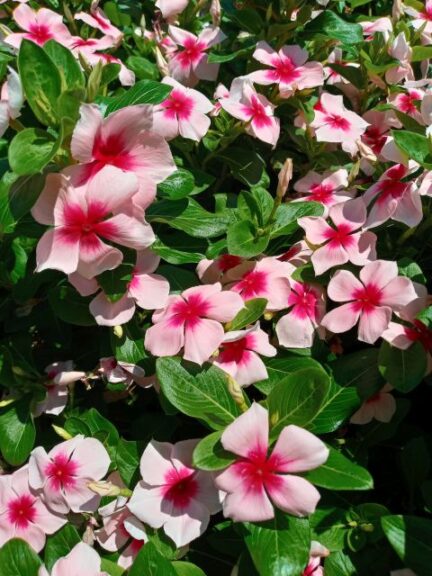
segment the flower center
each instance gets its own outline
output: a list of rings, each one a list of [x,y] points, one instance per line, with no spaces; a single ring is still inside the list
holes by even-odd
[[[45,44],[49,40],[54,37],[47,25],[41,24],[30,25],[29,30],[30,34],[33,41],[40,45]]]
[[[333,114],[327,114],[325,117],[325,122],[333,128],[333,129],[338,130],[345,131],[349,131],[349,130],[351,126],[350,122],[345,118],[339,115]]]
[[[332,200],[334,189],[328,184],[316,184],[311,187],[309,192],[309,196],[308,200],[320,202],[324,204],[328,204]]]
[[[311,287],[305,284],[297,283],[290,293],[288,300],[288,307],[293,306],[293,311],[295,315],[302,319],[309,318],[315,321],[316,313],[317,294]]]
[[[275,67],[279,75],[281,82],[285,83],[289,83],[297,79],[301,75],[299,71],[293,63],[291,59],[287,57],[279,60]]]
[[[192,99],[185,94],[178,90],[174,89],[171,93],[168,99],[167,99],[162,103],[162,107],[165,109],[165,113],[167,117],[171,118],[175,118],[185,120],[189,119],[193,111],[194,107],[194,103]]]
[[[166,485],[163,488],[163,496],[174,504],[178,508],[184,508],[188,507],[191,501],[199,493],[199,486],[195,476],[195,471],[185,467],[178,470],[173,468],[166,473],[165,478]]]
[[[99,164],[106,165],[111,165],[127,171],[132,171],[134,168],[134,162],[129,150],[130,144],[124,140],[121,134],[117,133],[104,138],[99,134],[95,139],[92,153],[94,158]]]
[[[45,472],[50,482],[50,486],[55,492],[65,488],[72,488],[76,482],[76,475],[78,468],[78,463],[71,459],[65,454],[60,453],[56,455],[46,467]]]
[[[172,326],[180,326],[185,324],[187,328],[192,328],[197,325],[202,317],[205,317],[209,309],[209,304],[203,300],[201,296],[197,294],[188,297],[188,299],[176,302],[172,308],[173,315],[171,319]]]
[[[24,494],[9,502],[7,508],[7,515],[10,523],[21,529],[26,529],[30,523],[34,522],[37,513],[34,506],[36,499],[29,494]]]
[[[224,255],[219,256],[217,260],[217,265],[219,269],[221,272],[225,272],[238,265],[243,261],[240,257],[227,254],[222,254]]]
[[[234,288],[235,290],[239,291],[244,299],[249,299],[261,295],[265,296],[268,292],[268,279],[267,274],[261,271],[253,270],[244,275],[241,281],[236,284]]]
[[[376,285],[372,284],[368,284],[360,289],[354,291],[353,295],[354,303],[356,311],[360,311],[366,313],[372,311],[376,307],[380,305],[381,301],[381,291]]]
[[[328,246],[341,246],[345,248],[353,244],[354,241],[351,235],[353,231],[352,227],[347,224],[342,223],[335,229],[331,229],[325,232],[325,237],[330,241]]]

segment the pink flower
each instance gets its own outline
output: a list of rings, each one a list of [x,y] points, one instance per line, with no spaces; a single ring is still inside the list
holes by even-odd
[[[12,538],[19,538],[27,542],[36,552],[40,552],[45,545],[46,536],[54,533],[67,523],[67,519],[50,511],[41,500],[40,496],[34,494],[29,486],[28,475],[28,466],[24,466],[10,475],[0,475],[0,546]]]
[[[152,385],[151,378],[145,376],[144,369],[135,364],[119,361],[112,357],[100,358],[100,366],[98,372],[104,375],[109,383],[124,383],[127,387],[135,383],[143,387],[149,387]]]
[[[341,48],[335,48],[329,55],[326,62],[333,64],[350,68],[356,68],[361,65],[355,63],[349,62],[345,62],[343,59],[343,52]],[[331,68],[328,66],[324,68],[324,72],[326,80],[326,85],[345,84],[349,84],[349,81]]]
[[[423,28],[423,33],[430,34],[432,33],[432,0],[425,0],[424,9],[420,11],[412,7],[404,5],[404,12],[409,15],[413,17],[411,24],[416,29]]]
[[[16,71],[9,67],[8,66],[9,73],[6,80],[1,89],[0,114],[0,138],[5,133],[9,126],[10,120],[18,118],[24,102],[24,96],[19,75]]]
[[[386,423],[390,422],[396,411],[396,400],[390,392],[393,388],[387,383],[379,392],[368,398],[356,412],[351,416],[350,423],[362,425],[370,423],[374,419],[380,422]]]
[[[88,60],[89,55],[97,51],[111,49],[115,44],[114,39],[110,36],[104,36],[100,38],[82,38],[78,36],[74,36],[69,46],[73,53],[78,57],[80,53]]]
[[[401,164],[396,164],[384,172],[377,182],[373,185],[364,193],[363,198],[368,205],[374,202],[369,214],[366,224],[368,228],[376,227],[390,219],[403,223],[410,227],[413,227],[419,224],[423,216],[422,205],[419,190],[415,181],[404,182],[403,180],[414,170]]]
[[[363,34],[367,41],[371,41],[375,33],[379,32],[383,34],[386,41],[388,40],[389,36],[393,31],[393,25],[389,17],[382,17],[372,21],[360,21],[359,23],[363,29]]]
[[[254,402],[251,407],[224,430],[221,441],[224,448],[238,457],[237,461],[215,477],[215,485],[227,494],[223,502],[224,515],[238,522],[259,522],[274,518],[273,504],[285,512],[298,516],[304,516],[313,513],[321,495],[311,483],[296,474],[317,468],[327,460],[329,451],[321,440],[309,432],[294,425],[287,426],[282,431],[273,449],[269,455],[269,421],[267,409]]]
[[[362,198],[355,198],[344,203],[332,206],[329,211],[329,215],[335,227],[330,226],[323,217],[304,217],[299,219],[298,223],[305,231],[307,240],[310,244],[319,246],[312,254],[311,260],[316,274],[320,275],[331,268],[349,262],[361,266],[376,258],[376,251],[375,247],[377,239],[376,235],[368,231],[360,230],[366,221],[367,215],[366,206]]]
[[[174,79],[166,77],[162,82],[174,87],[167,99],[153,108],[153,130],[168,140],[172,139],[179,135],[185,138],[199,141],[206,135],[211,123],[210,118],[205,115],[213,110],[213,104],[202,94],[196,90],[184,87]]]
[[[172,77],[187,86],[195,86],[200,79],[212,81],[216,80],[219,69],[219,64],[208,62],[207,50],[211,47],[223,41],[226,37],[219,28],[210,26],[206,28],[200,33],[198,37],[190,32],[174,26],[169,26],[169,33],[172,40],[184,49],[176,51],[170,58],[169,63],[170,72]]]
[[[243,307],[243,302],[239,295],[232,292],[223,292],[220,282],[212,285],[199,286],[187,289],[180,295],[173,295],[169,297],[167,306],[153,314],[153,326],[146,331],[145,340],[145,347],[155,356],[172,356],[178,354],[183,347],[183,358],[201,365],[219,348],[224,338],[224,331],[221,323],[230,322]]]
[[[66,46],[70,43],[71,35],[65,24],[63,23],[62,16],[46,8],[41,8],[35,11],[25,4],[20,4],[13,12],[13,18],[20,28],[26,32],[9,34],[4,40],[7,44],[19,49],[21,43],[24,38],[32,41],[41,46],[42,46],[49,40],[53,39]]]
[[[63,411],[67,404],[69,392],[69,386],[78,381],[86,376],[85,372],[74,370],[74,363],[70,360],[65,362],[56,362],[51,364],[44,369],[47,375],[47,379],[44,385],[46,389],[46,398],[37,404],[33,412],[34,416],[39,416],[44,413],[46,414],[59,415]]]
[[[274,112],[275,106],[264,96],[256,92],[251,82],[247,79],[240,78],[235,80],[232,85],[229,98],[220,98],[220,106],[232,116],[246,123],[246,132],[256,138],[275,146],[279,138],[280,130],[280,122],[278,118],[274,116]]]
[[[123,259],[122,251],[103,242],[101,238],[135,250],[142,250],[154,242],[154,235],[150,226],[146,223],[123,213],[124,207],[128,205],[138,190],[137,178],[131,173],[125,173],[115,167],[108,167],[101,171],[87,184],[77,186],[73,184],[75,172],[70,168],[68,177],[64,174],[51,174],[47,176],[45,187],[32,210],[32,215],[38,223],[54,226],[42,236],[37,247],[37,272],[50,268],[62,271],[67,274],[78,272],[86,278],[91,278],[107,270],[117,267]]]
[[[398,276],[397,262],[378,260],[365,266],[360,272],[360,281],[351,272],[344,270],[337,271],[332,278],[328,286],[328,295],[334,302],[348,302],[327,313],[321,322],[322,326],[335,333],[340,333],[348,331],[359,321],[358,339],[373,345],[388,327],[392,316],[392,311],[398,311],[417,297],[413,284],[409,278]]]
[[[387,84],[398,84],[405,80],[411,81],[415,79],[414,73],[410,64],[412,56],[412,49],[408,43],[404,32],[400,32],[393,41],[389,49],[389,53],[391,57],[399,61],[399,64],[393,68],[388,69],[385,76]]]
[[[227,332],[221,345],[218,355],[213,362],[214,364],[227,373],[241,386],[248,386],[254,383],[268,378],[267,370],[260,356],[272,357],[276,355],[277,351],[269,342],[269,338],[268,334],[259,328],[259,323],[257,325],[247,330],[243,330]]]
[[[326,216],[328,213],[328,208],[336,204],[344,202],[352,198],[353,194],[347,191],[348,183],[348,172],[344,168],[339,170],[326,172],[322,174],[313,171],[309,171],[306,175],[295,183],[294,188],[296,191],[305,195],[298,200],[303,201],[312,201],[320,203],[324,206]]]
[[[316,541],[311,541],[310,557],[308,565],[302,575],[303,576],[325,576],[323,567],[321,566],[321,562],[322,558],[329,556],[330,552],[329,550]]]
[[[289,348],[308,348],[312,346],[314,335],[325,313],[325,301],[323,289],[316,285],[312,285],[301,283],[291,280],[291,292],[288,298],[287,307],[291,309],[288,313],[280,318],[276,325],[276,332],[280,345]]]
[[[100,497],[87,487],[90,482],[102,479],[107,473],[110,463],[110,459],[106,450],[99,440],[92,438],[86,438],[82,435],[78,435],[73,438],[57,445],[47,454],[43,447],[37,447],[32,451],[29,462],[29,482],[32,489],[42,496],[49,508],[57,513],[80,512],[94,512],[99,505]]]
[[[342,96],[337,96],[327,93],[323,93],[320,98],[318,105],[314,106],[315,115],[314,119],[310,125],[315,130],[317,142],[352,143],[359,139],[366,130],[368,123],[355,113],[345,108]]]
[[[97,323],[104,326],[115,326],[124,324],[132,318],[136,309],[136,305],[147,310],[152,310],[163,308],[167,302],[170,288],[169,283],[163,276],[153,273],[159,265],[160,258],[149,249],[137,252],[137,261],[125,294],[118,301],[111,302],[100,288],[96,278],[89,280],[77,273],[70,274],[68,280],[77,290],[81,296],[88,296],[99,291],[98,295],[91,301],[89,308]]]
[[[303,265],[307,264],[310,260],[311,256],[313,252],[305,241],[301,240],[290,247],[288,251],[277,257],[279,261],[288,263],[296,268]]]
[[[51,576],[73,576],[85,573],[85,576],[110,576],[105,572],[101,572],[101,560],[97,552],[87,544],[83,542],[79,542],[67,555],[57,560],[54,564],[51,571]],[[38,576],[49,576],[48,572],[43,565],[39,571]]]
[[[382,149],[385,144],[391,128],[395,126],[395,121],[393,118],[394,114],[391,112],[382,112],[373,110],[369,110],[363,116],[364,120],[369,124],[365,132],[362,136],[362,142],[369,146],[376,155],[380,154]]]
[[[80,12],[75,14],[74,18],[83,22],[89,26],[100,31],[105,35],[113,38],[115,44],[119,44],[123,37],[123,32],[113,25],[102,10],[101,8],[91,5],[91,15],[84,12]]]
[[[232,283],[227,284],[231,291],[239,293],[244,301],[256,298],[267,298],[267,310],[274,311],[281,310],[286,307],[291,288],[288,278],[292,270],[292,265],[281,261],[276,258],[267,257],[255,262],[245,262],[229,270],[226,276],[227,281]]]
[[[406,92],[392,93],[388,99],[389,103],[393,105],[397,110],[411,117],[419,123],[419,124],[424,125],[424,121],[421,112],[418,108],[418,104],[420,104],[423,99],[425,94],[423,90],[413,89],[408,89]]]
[[[80,51],[84,54],[85,58],[91,66],[96,66],[100,61],[103,65],[112,64],[116,64],[120,65],[119,79],[121,84],[124,86],[130,86],[134,85],[135,81],[135,76],[134,72],[128,69],[120,58],[117,58],[111,54],[97,52],[90,50],[84,51],[82,48]]]
[[[150,131],[152,124],[152,115],[151,108],[147,106],[132,106],[120,109],[104,119],[100,110],[96,105],[86,104],[81,106],[81,117],[74,129],[71,146],[72,156],[84,165],[80,167],[80,175],[84,181],[90,179],[99,172],[109,166],[114,166],[126,173],[132,172],[137,176],[139,183],[139,191],[133,199],[133,204],[138,208],[144,209],[155,200],[156,192],[156,185],[163,181],[175,171],[176,167],[168,145],[162,137]]]
[[[276,83],[278,84],[281,97],[287,98],[293,95],[296,91],[324,85],[324,76],[322,63],[316,62],[307,62],[308,56],[308,52],[297,45],[283,46],[277,53],[266,41],[259,41],[252,57],[265,65],[272,67],[270,69],[257,71],[249,74],[249,78],[255,83],[267,85]]]
[[[188,4],[188,0],[156,0],[155,6],[161,11],[164,18],[167,19],[171,19],[179,14],[184,11]]]
[[[136,487],[130,501],[127,506],[136,517],[153,528],[158,529],[162,527],[164,531],[175,543],[177,547],[184,546],[204,533],[209,523],[210,515],[218,512],[221,508],[217,491],[214,486],[212,473],[195,470],[192,466],[192,454],[198,440],[186,440],[175,444],[163,443],[153,441],[148,444],[142,456],[140,466],[142,480]]]
[[[223,285],[225,276],[227,271],[237,266],[243,262],[243,258],[228,254],[223,254],[212,260],[204,258],[198,264],[196,268],[196,272],[201,282],[208,284],[212,284],[220,281]]]

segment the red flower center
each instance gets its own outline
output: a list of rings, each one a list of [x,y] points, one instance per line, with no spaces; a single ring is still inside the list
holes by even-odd
[[[132,171],[134,167],[134,162],[129,150],[130,142],[125,142],[121,134],[110,134],[107,138],[103,138],[100,134],[96,136],[92,152],[96,162],[102,165],[111,165],[127,171]]]
[[[329,204],[333,197],[334,190],[332,186],[328,184],[313,184],[309,192],[309,197],[306,199],[308,200],[320,202],[326,205]]]
[[[301,76],[300,72],[289,57],[285,57],[283,58],[278,58],[275,62],[275,68],[279,77],[280,82],[287,84],[297,79]]]
[[[206,46],[203,42],[190,38],[192,39],[186,39],[184,43],[184,50],[178,53],[178,57],[182,66],[185,67],[195,64],[199,61],[202,55],[206,48]]]
[[[405,327],[405,333],[408,338],[414,342],[419,341],[427,352],[432,353],[432,331],[427,328],[422,322],[418,320],[414,320],[413,325],[409,327]]]
[[[336,130],[340,130],[345,132],[350,130],[351,126],[350,122],[342,116],[334,114],[326,114],[325,118],[325,122],[332,128]]]
[[[293,306],[293,310],[296,315],[302,319],[309,318],[312,320],[316,320],[316,306],[318,297],[313,288],[305,284],[297,283],[290,293],[288,300],[288,306]]]
[[[243,478],[243,482],[248,486],[248,490],[254,492],[261,492],[263,488],[276,489],[280,486],[281,480],[277,474],[278,468],[278,460],[273,456],[267,457],[266,451],[259,449],[249,451],[248,458],[242,458],[232,465],[236,474]]]
[[[217,265],[219,269],[221,272],[225,272],[238,265],[243,261],[240,257],[228,254],[224,254],[220,256],[219,256],[217,260]]]
[[[262,271],[252,270],[244,275],[241,281],[236,284],[235,289],[240,292],[245,299],[249,299],[260,296],[265,296],[268,292],[268,275]]]
[[[168,99],[167,99],[162,103],[162,107],[165,108],[165,114],[168,118],[173,119],[178,118],[176,119],[188,120],[193,112],[194,107],[194,103],[193,99],[189,97],[185,94],[179,90],[174,89],[171,93]]]
[[[29,26],[29,35],[32,40],[39,45],[45,44],[46,42],[54,37],[47,25],[41,24],[34,24]]]
[[[174,468],[167,472],[165,479],[166,484],[163,488],[163,496],[174,504],[175,507],[180,508],[184,508],[188,507],[192,499],[195,498],[199,491],[199,486],[195,476],[195,471],[192,470],[185,467],[178,470]]]
[[[382,292],[375,284],[369,284],[358,289],[353,292],[354,306],[355,311],[365,312],[366,313],[372,311],[375,307],[380,306],[382,294]]]
[[[238,340],[231,342],[225,342],[222,346],[219,355],[219,360],[223,363],[236,362],[234,363],[239,364],[243,361],[246,360],[250,353],[249,350],[253,347],[254,343],[254,338],[253,334],[248,334],[247,336]]]
[[[67,204],[64,208],[63,219],[64,217],[64,226],[62,227],[63,241],[73,243],[79,241],[89,248],[98,242],[97,236],[109,238],[115,233],[115,228],[111,223],[103,220],[110,215],[105,205],[99,202],[91,202],[87,208],[87,213],[79,204]]]
[[[30,523],[33,523],[37,514],[36,510],[34,506],[36,499],[29,494],[24,494],[9,502],[7,508],[7,514],[9,522],[20,529],[26,529]]]
[[[180,326],[185,324],[187,328],[192,328],[197,324],[198,324],[201,318],[206,316],[210,306],[199,294],[189,296],[186,300],[175,302],[172,308],[172,313],[171,322],[173,326]]]
[[[61,453],[56,455],[46,467],[45,473],[48,477],[50,484],[50,486],[53,490],[58,491],[64,488],[70,488],[74,486],[76,482],[76,475],[79,465],[73,460],[67,457],[67,455]]]
[[[256,96],[252,94],[251,101],[249,105],[244,106],[244,112],[250,116],[250,120],[254,122],[258,127],[267,126],[271,124],[271,120],[266,111],[264,106]]]
[[[353,245],[354,241],[351,235],[353,231],[352,227],[347,224],[342,223],[335,229],[327,230],[325,234],[326,238],[330,241],[329,244],[331,246],[341,246],[345,248]]]

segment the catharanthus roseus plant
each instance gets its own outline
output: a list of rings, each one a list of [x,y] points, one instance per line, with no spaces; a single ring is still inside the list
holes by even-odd
[[[0,0],[0,576],[431,576],[432,480],[430,419],[432,354],[432,199],[432,3],[428,0],[149,0],[140,3],[115,0]]]

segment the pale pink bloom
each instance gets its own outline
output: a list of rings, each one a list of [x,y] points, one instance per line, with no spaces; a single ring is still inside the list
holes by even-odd
[[[177,547],[184,546],[204,533],[209,523],[210,515],[219,511],[221,507],[218,492],[215,488],[212,474],[194,469],[192,465],[192,453],[199,440],[187,440],[174,444],[164,443],[153,441],[148,444],[141,458],[140,467],[142,481],[137,485],[127,506],[136,517],[153,528],[158,529],[163,527],[164,532],[174,541]]]
[[[420,110],[423,122],[427,127],[426,132],[426,136],[430,136],[432,132],[432,93],[426,93],[422,100]]]
[[[71,35],[65,24],[63,23],[62,16],[46,8],[41,8],[35,11],[25,4],[20,4],[13,12],[13,19],[24,32],[18,33],[12,33],[5,37],[4,41],[15,48],[19,48],[21,43],[24,38],[32,41],[41,46],[42,46],[49,40],[53,39],[62,44],[68,46],[71,40]]]
[[[410,227],[413,227],[419,224],[423,216],[422,206],[419,189],[415,181],[403,181],[413,170],[401,164],[396,164],[384,172],[377,182],[370,187],[363,195],[364,202],[369,205],[374,201],[373,205],[369,213],[366,225],[369,228],[376,227],[390,219],[403,223]]]
[[[260,356],[272,357],[276,355],[277,351],[269,342],[269,337],[267,333],[260,329],[259,324],[249,329],[227,332],[225,335],[218,354],[213,363],[218,367],[227,373],[241,386],[248,386],[254,383],[268,378],[268,374],[265,365]]]
[[[102,290],[91,302],[89,308],[97,323],[106,326],[115,326],[125,324],[133,317],[137,305],[141,308],[148,310],[156,310],[164,307],[168,299],[170,286],[168,281],[162,276],[155,273],[161,258],[148,249],[137,252],[137,261],[124,296],[115,302],[111,302]],[[84,297],[98,292],[100,287],[96,279],[88,280],[79,274],[75,273],[68,276],[69,281],[77,290]]]
[[[420,185],[419,186],[419,194],[422,196],[432,196],[432,171],[425,170],[419,181]]]
[[[386,142],[391,129],[399,122],[395,122],[393,113],[370,110],[363,115],[363,119],[369,124],[364,134],[362,135],[361,140],[377,155],[381,154],[382,149]]]
[[[210,118],[206,115],[213,110],[213,104],[202,94],[198,91],[190,88],[185,87],[172,78],[167,77],[163,79],[162,83],[173,86],[173,89],[167,99],[160,104],[153,107],[153,130],[168,140],[170,140],[180,135],[184,138],[200,141],[206,135],[211,123]]]
[[[361,65],[355,63],[349,62],[345,62],[343,59],[343,52],[341,48],[335,48],[329,55],[326,62],[333,64],[337,64],[341,66],[352,68],[356,68]],[[326,84],[331,85],[340,84],[338,83],[347,84],[350,82],[330,67],[326,66],[324,69],[324,73],[326,81]]]
[[[341,333],[350,330],[359,321],[358,339],[363,342],[374,344],[389,326],[393,311],[399,311],[417,297],[412,281],[405,277],[398,276],[397,262],[378,260],[361,268],[359,281],[350,271],[340,270],[336,272],[330,281],[327,292],[329,297],[336,302],[348,302],[326,314],[321,323],[326,328],[334,333]]]
[[[316,62],[307,62],[308,56],[308,52],[297,45],[283,46],[279,51],[275,51],[266,41],[259,41],[253,55],[254,59],[270,67],[270,69],[255,71],[248,75],[251,80],[256,83],[265,85],[278,84],[281,97],[287,98],[293,95],[296,91],[324,85],[324,75],[322,63]]]
[[[267,310],[276,311],[286,308],[287,303],[290,292],[290,284],[288,278],[292,271],[292,265],[288,263],[272,257],[267,257],[257,261],[245,262],[229,270],[226,275],[229,289],[240,294],[244,301],[256,298],[267,298]]]
[[[302,575],[303,576],[324,576],[324,569],[321,565],[321,560],[326,557],[330,555],[330,551],[325,547],[316,541],[311,541],[310,557],[308,565]]]
[[[10,120],[18,118],[24,102],[24,97],[20,78],[17,72],[8,66],[9,73],[6,80],[1,89],[0,112],[0,136],[1,138],[8,128]]]
[[[411,81],[415,79],[414,73],[410,63],[412,56],[412,49],[408,43],[404,32],[400,32],[393,41],[389,49],[389,53],[391,57],[399,61],[399,64],[393,68],[389,69],[385,74],[386,82],[390,84],[398,84],[405,80]]]
[[[99,373],[104,375],[109,383],[124,383],[127,387],[135,383],[140,386],[145,387],[149,387],[153,384],[149,383],[150,378],[145,377],[144,369],[135,364],[116,360],[114,357],[100,358],[100,366],[98,370]]]
[[[126,173],[133,172],[138,178],[140,187],[139,192],[133,199],[133,204],[140,208],[144,209],[154,201],[156,194],[156,185],[163,181],[175,171],[176,167],[169,147],[164,138],[150,131],[152,126],[152,111],[150,106],[132,106],[121,109],[111,114],[105,120],[97,105],[86,104],[81,106],[81,117],[74,129],[71,146],[72,156],[84,165],[80,167],[82,179],[87,180],[108,166],[114,166]]]
[[[188,4],[188,0],[156,0],[155,6],[160,10],[162,14],[165,19],[171,19],[184,11]]]
[[[315,331],[319,331],[319,325],[325,313],[325,299],[323,289],[317,285],[311,285],[290,280],[291,290],[286,307],[291,309],[288,313],[280,318],[276,325],[276,333],[278,337],[279,344],[287,348],[308,348],[312,346]]]
[[[314,106],[315,115],[314,119],[310,125],[315,131],[317,142],[354,143],[365,133],[368,123],[355,113],[345,108],[342,96],[337,96],[327,93],[323,93],[320,98],[319,102]]]
[[[353,192],[347,191],[348,183],[348,172],[344,169],[340,169],[332,172],[331,171],[320,174],[311,170],[302,178],[295,183],[294,189],[303,195],[298,199],[301,201],[312,201],[317,202],[323,205],[325,209],[324,216],[328,215],[328,209],[332,206],[336,204],[345,202],[353,197]]]
[[[264,96],[256,92],[250,80],[246,78],[239,78],[234,80],[231,88],[229,97],[220,99],[220,106],[232,116],[246,123],[246,132],[256,138],[275,146],[279,138],[280,132],[280,119],[274,116],[274,112],[275,106]]]
[[[419,108],[424,97],[425,93],[423,90],[417,89],[408,89],[406,92],[394,93],[389,96],[388,101],[399,111],[411,117],[420,124],[424,125],[423,117]]]
[[[112,24],[101,8],[91,6],[91,13],[80,12],[75,14],[74,18],[83,22],[89,26],[100,31],[105,35],[113,38],[115,44],[119,44],[123,37],[122,31]]]
[[[432,0],[425,0],[424,6],[424,10],[419,11],[411,6],[404,5],[404,12],[412,17],[413,19],[411,23],[415,29],[423,28],[423,33],[428,34],[432,34]]]
[[[318,247],[314,250],[311,259],[315,272],[318,276],[333,267],[349,262],[361,266],[376,258],[376,244],[377,238],[374,233],[362,230],[367,218],[366,205],[362,198],[355,198],[344,203],[332,206],[329,211],[329,216],[334,226],[330,226],[323,217],[303,217],[298,220],[299,225],[305,230],[307,242]]]
[[[237,266],[243,262],[243,258],[228,254],[223,254],[214,259],[202,259],[198,264],[196,268],[196,272],[201,282],[208,284],[212,284],[219,281],[224,284],[227,271]]]
[[[222,324],[231,321],[243,306],[243,301],[237,293],[226,291],[222,293],[222,287],[220,283],[189,288],[180,295],[173,295],[169,297],[166,307],[155,312],[152,318],[154,325],[146,330],[145,341],[145,347],[155,356],[173,356],[179,353],[183,347],[183,358],[201,365],[217,350],[223,341],[224,331]]]
[[[306,242],[302,240],[293,245],[289,250],[277,257],[278,260],[290,264],[296,268],[304,265],[309,262],[313,252]]]
[[[45,187],[31,211],[37,222],[54,227],[43,235],[38,244],[36,255],[38,272],[50,268],[62,271],[67,274],[77,272],[86,278],[91,278],[107,270],[117,267],[123,259],[122,251],[103,242],[101,238],[135,250],[142,250],[153,243],[155,237],[151,227],[143,221],[124,213],[124,206],[131,202],[138,189],[137,178],[131,173],[125,173],[117,168],[110,166],[97,173],[89,183],[79,186],[73,186],[74,172],[70,170],[69,175],[52,173],[47,176]]]
[[[221,440],[224,449],[238,456],[236,461],[226,469],[216,475],[215,482],[216,486],[227,494],[223,502],[223,514],[237,522],[259,522],[274,518],[274,506],[290,514],[297,516],[305,516],[313,513],[321,495],[311,483],[297,474],[319,467],[327,460],[329,451],[322,441],[309,432],[295,425],[288,426],[283,429],[273,449],[269,452],[269,412],[258,403],[253,403],[251,407],[224,430]]]
[[[74,370],[74,364],[71,360],[64,362],[56,362],[51,364],[45,368],[47,379],[44,384],[46,391],[46,397],[42,402],[38,402],[33,412],[34,416],[39,416],[44,413],[46,414],[59,415],[63,411],[67,404],[69,392],[69,385],[73,384],[86,376],[85,372]]]
[[[67,523],[67,518],[50,511],[44,504],[39,495],[35,495],[29,486],[28,471],[28,466],[24,466],[10,475],[0,475],[0,547],[11,538],[19,538],[27,542],[36,552],[40,552],[45,545],[46,536],[54,533]]]
[[[363,30],[363,34],[366,40],[368,41],[372,40],[375,33],[379,32],[383,34],[386,42],[393,31],[393,25],[391,20],[387,17],[382,17],[376,19],[372,21],[360,21],[359,23]]]
[[[116,57],[111,54],[91,51],[85,51],[84,54],[85,58],[91,66],[95,66],[101,61],[103,65],[112,64],[120,64],[119,80],[123,86],[130,86],[134,85],[135,81],[135,76],[134,72],[127,68],[124,63],[121,59]]]
[[[217,27],[210,26],[206,28],[197,36],[188,31],[179,28],[175,26],[169,26],[169,32],[170,36],[173,41],[182,48],[178,50],[170,56],[169,65],[170,72],[172,77],[187,86],[195,86],[200,79],[212,81],[216,80],[219,69],[219,64],[208,62],[207,50],[211,47],[222,42],[226,37],[224,33]]]
[[[390,392],[393,388],[387,383],[380,391],[366,400],[358,410],[354,413],[350,419],[350,422],[354,424],[364,425],[369,423],[374,419],[380,422],[386,423],[390,422],[396,411],[396,400]]]
[[[94,512],[98,507],[100,500],[100,496],[91,491],[87,484],[102,479],[106,474],[110,465],[110,458],[102,443],[98,440],[93,438],[86,438],[82,435],[78,435],[57,445],[47,454],[43,447],[37,447],[32,451],[29,462],[29,482],[32,489],[41,495],[50,509],[57,513],[67,513],[71,510],[76,513],[85,512]]]
[[[13,0],[20,3],[26,3],[30,0]],[[0,0],[0,5],[5,3],[9,1],[10,0]]]
[[[210,112],[210,116],[217,117],[219,114],[222,108],[220,101],[224,98],[229,98],[230,96],[230,92],[224,85],[220,83],[217,87],[214,93],[214,98],[216,101],[214,105],[214,107],[211,113]]]
[[[144,544],[148,541],[148,537],[142,524],[129,510],[126,506],[127,499],[123,497],[119,497],[97,511],[102,518],[103,527],[95,532],[95,536],[97,541],[101,547],[110,552],[116,552],[121,550],[117,563],[126,570],[132,566],[134,560]]]
[[[95,52],[102,50],[106,50],[114,47],[115,45],[114,39],[110,36],[104,36],[100,38],[82,38],[78,36],[74,36],[71,41],[69,47],[74,54],[78,57],[79,54],[81,54],[87,59],[89,55]]]
[[[51,576],[80,576],[84,574],[87,576],[110,576],[105,572],[101,572],[101,559],[96,551],[90,546],[83,542],[79,542],[67,555],[58,559],[54,564],[51,571]],[[49,576],[48,570],[43,566],[39,569],[38,576]]]

